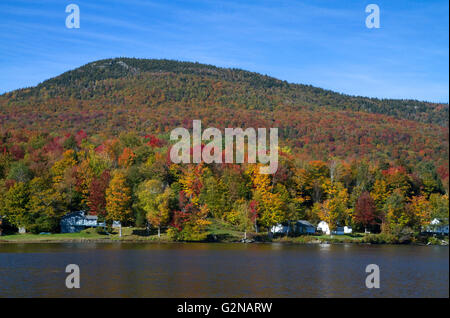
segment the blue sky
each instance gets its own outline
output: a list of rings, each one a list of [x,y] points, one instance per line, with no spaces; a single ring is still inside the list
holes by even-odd
[[[1,0],[0,5],[0,93],[37,84],[44,80],[97,59],[116,57],[165,58],[206,63],[226,67],[236,67],[269,75],[291,82],[309,84],[349,94],[385,98],[409,98],[440,102],[449,102],[449,5],[447,0],[406,1],[402,0],[337,1],[333,0],[284,1],[248,0],[197,1],[93,0]],[[77,29],[66,29],[65,22],[67,15],[64,8],[71,3],[79,5],[81,13],[81,27]],[[380,8],[381,29],[367,29],[365,6],[375,2]]]

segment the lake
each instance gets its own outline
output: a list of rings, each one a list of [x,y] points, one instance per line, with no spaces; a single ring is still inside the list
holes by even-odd
[[[106,243],[51,243],[47,244],[0,244],[0,297],[298,297],[449,297],[449,247],[429,246],[354,245],[350,244],[324,245],[252,244],[189,243],[183,244]],[[68,264],[77,264],[80,269],[81,289],[69,289],[64,285],[68,274],[64,271]],[[380,289],[368,289],[365,284],[366,276],[365,268],[369,264],[377,264],[380,269]]]

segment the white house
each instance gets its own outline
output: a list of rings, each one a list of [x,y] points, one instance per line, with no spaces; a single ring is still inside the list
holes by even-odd
[[[328,223],[324,221],[321,221],[318,223],[317,230],[322,232],[326,234],[326,235],[330,235],[331,234]]]
[[[330,229],[328,223],[324,221],[320,221],[317,227],[317,230],[322,232],[327,235],[333,234],[334,235],[341,235],[348,234],[352,233],[352,228],[348,226],[343,226],[345,227],[338,226],[334,231],[330,231]]]
[[[297,221],[293,221],[289,223],[291,224],[286,223],[280,224],[280,223],[273,226],[270,230],[271,233],[276,234],[287,234],[291,232],[297,234],[314,234],[316,230],[316,229],[312,224],[305,220],[299,220]]]
[[[426,227],[425,232],[432,233],[448,235],[449,233],[449,225],[443,225],[442,223],[439,219],[435,218],[430,222],[430,225]]]
[[[287,234],[289,231],[289,227],[290,226],[281,224],[277,224],[273,226],[270,231],[274,234]]]

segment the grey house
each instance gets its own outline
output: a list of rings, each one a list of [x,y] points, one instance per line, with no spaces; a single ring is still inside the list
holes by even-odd
[[[314,234],[316,230],[316,228],[309,222],[305,220],[300,220],[295,223],[295,227],[296,233],[301,234]]]
[[[94,227],[104,227],[105,223],[103,222],[99,223],[97,216],[90,215],[86,215],[84,211],[78,211],[74,212],[69,212],[62,218],[60,222],[61,232],[64,233],[74,233],[79,232],[87,228]]]

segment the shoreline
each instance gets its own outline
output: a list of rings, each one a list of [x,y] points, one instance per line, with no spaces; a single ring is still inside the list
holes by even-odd
[[[335,240],[316,240],[304,241],[286,240],[260,241],[256,241],[244,242],[236,240],[232,241],[179,241],[144,239],[121,239],[115,238],[111,239],[99,238],[68,238],[66,239],[27,239],[5,240],[0,239],[0,245],[21,244],[60,244],[67,243],[88,244],[92,243],[109,244],[123,243],[158,244],[194,244],[198,243],[207,244],[272,244],[295,245],[322,245],[320,244],[335,245],[349,244],[356,245],[398,245],[421,246],[448,246],[448,241],[443,241],[439,244],[428,244],[421,242],[395,243],[377,243],[365,242],[358,240],[359,241]]]
[[[271,236],[266,232],[255,233],[251,232],[246,234],[227,227],[217,225],[209,229],[209,233],[206,238],[200,241],[177,241],[168,236],[166,232],[162,232],[159,237],[156,232],[148,231],[144,228],[128,227],[122,227],[121,237],[118,230],[114,230],[109,232],[100,232],[95,229],[87,229],[80,232],[72,233],[43,233],[39,234],[27,233],[22,234],[9,232],[8,234],[4,233],[0,238],[0,245],[13,244],[40,244],[57,243],[61,244],[66,243],[87,244],[98,243],[102,244],[121,243],[169,244],[174,243],[181,243],[185,244],[194,243],[209,243],[274,244],[274,243],[296,245],[339,244],[374,245],[431,245],[435,246],[444,245],[448,245],[449,241],[448,236],[430,236],[422,235],[414,236],[410,235],[401,237],[390,234],[383,233],[371,234],[357,233],[340,235],[329,235],[319,234],[309,235],[305,234],[296,236]]]

